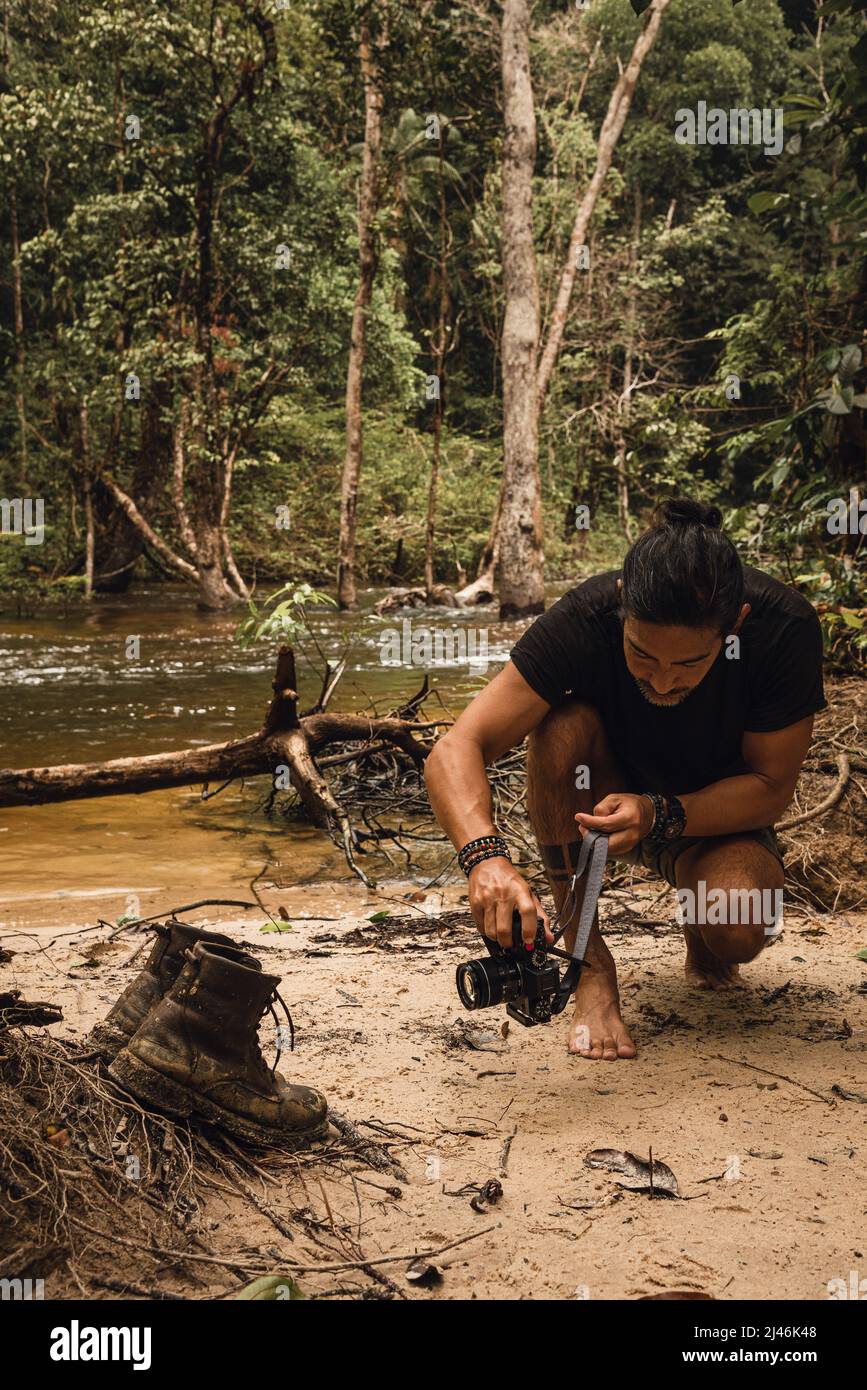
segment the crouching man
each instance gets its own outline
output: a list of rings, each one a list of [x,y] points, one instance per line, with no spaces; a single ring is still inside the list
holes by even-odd
[[[687,500],[671,500],[658,509],[654,523],[629,550],[621,571],[602,574],[576,586],[531,626],[512,650],[510,662],[470,704],[426,761],[426,780],[433,810],[458,851],[468,879],[470,907],[481,933],[510,945],[512,911],[520,910],[525,941],[534,938],[540,905],[497,835],[485,767],[528,736],[528,811],[558,913],[570,906],[564,945],[573,943],[584,887],[570,897],[570,883],[582,836],[594,827],[609,836],[609,854],[646,866],[677,888],[686,942],[686,976],[697,988],[719,990],[737,986],[739,966],[755,958],[775,931],[784,878],[782,856],[773,828],[789,803],[810,742],[814,715],[824,707],[821,631],[811,604],[789,587],[742,562],[715,509]],[[615,963],[595,923],[569,1029],[569,1049],[591,1059],[633,1058],[637,1050],[621,1015]]]

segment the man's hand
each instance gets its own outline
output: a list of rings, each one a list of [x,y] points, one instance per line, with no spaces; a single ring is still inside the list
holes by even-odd
[[[548,917],[525,880],[510,861],[502,856],[484,860],[471,870],[468,879],[470,907],[477,926],[482,934],[507,948],[512,946],[512,914],[515,909],[521,912],[522,935],[526,944],[535,941],[538,917],[544,918],[548,940],[553,940]]]
[[[609,836],[609,852],[613,855],[630,851],[649,833],[654,821],[654,808],[649,798],[641,795],[625,793],[614,793],[604,798],[594,808],[593,814],[577,813],[575,818],[583,839],[587,830],[598,830]]]

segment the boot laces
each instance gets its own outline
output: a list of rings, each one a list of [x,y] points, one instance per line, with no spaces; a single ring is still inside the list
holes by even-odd
[[[278,1044],[280,1039],[279,1030],[281,1026],[274,1005],[275,1000],[279,1003],[285,1014],[290,1032],[290,1051],[294,1051],[295,1030],[293,1021],[289,1010],[279,991],[275,988],[267,1006],[268,1011],[273,1019],[277,1029]],[[275,1073],[279,1062],[282,1049],[278,1046],[273,1065],[268,1069],[272,1077]],[[263,1065],[268,1066],[262,1058]]]
[[[281,1026],[273,1004],[275,1000],[280,1004],[285,1014],[290,1032],[290,1051],[294,1051],[295,1029],[289,1009],[276,987],[267,1003],[267,1010],[271,1015],[278,1030]],[[260,1063],[269,1073],[273,1077],[279,1062],[282,1049],[278,1046],[273,1066],[269,1068],[260,1050],[256,1049]],[[194,963],[196,958],[191,948],[187,948],[184,952],[185,957],[190,963]],[[280,1036],[278,1031],[278,1040]]]

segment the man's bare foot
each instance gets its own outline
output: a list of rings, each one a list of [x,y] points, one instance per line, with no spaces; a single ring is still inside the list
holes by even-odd
[[[705,944],[697,927],[693,925],[684,924],[683,929],[687,950],[685,965],[685,974],[688,981],[696,988],[706,990],[723,991],[741,987],[743,983],[739,975],[739,965],[725,962],[714,955]]]
[[[574,1014],[569,1026],[568,1051],[592,1060],[614,1060],[636,1057],[636,1048],[623,1022],[621,1014],[615,964],[608,948],[603,944],[601,950],[589,957],[591,968],[583,972],[575,998]]]

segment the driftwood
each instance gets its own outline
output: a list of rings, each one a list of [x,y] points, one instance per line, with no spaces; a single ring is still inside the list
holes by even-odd
[[[359,757],[371,740],[401,749],[420,771],[429,748],[416,735],[430,734],[446,721],[420,721],[414,717],[427,689],[427,683],[399,714],[386,717],[331,713],[325,709],[341,672],[327,669],[318,701],[308,713],[299,715],[294,652],[288,647],[280,647],[272,688],[274,693],[261,730],[244,738],[197,748],[103,762],[0,771],[0,807],[41,804],[107,795],[138,794],[158,789],[193,784],[228,783],[239,777],[270,774],[278,786],[294,787],[312,824],[331,832],[342,846],[350,867],[368,886],[370,882],[352,854],[357,841],[348,815],[331,790],[316,761],[319,753],[333,744],[360,743]]]
[[[435,584],[429,591],[422,588],[394,588],[375,605],[375,611],[381,615],[406,609],[421,609],[433,607],[461,608],[451,588],[443,584]]]

